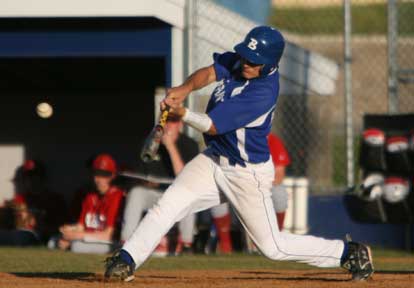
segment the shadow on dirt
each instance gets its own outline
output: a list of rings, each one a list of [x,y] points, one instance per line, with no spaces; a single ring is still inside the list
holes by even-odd
[[[324,278],[322,277],[311,277],[295,276],[293,277],[233,277],[227,278],[225,279],[238,280],[267,280],[288,281],[306,281],[335,282],[346,282],[349,280],[343,279]]]
[[[289,277],[282,273],[278,272],[256,271],[252,272],[248,271],[244,271],[239,274],[246,274],[250,276],[231,276],[221,275],[217,277],[204,277],[203,280],[213,280],[222,279],[229,280],[262,281],[310,281],[333,282],[340,282],[349,281],[346,279],[342,279],[322,277],[311,277],[315,275],[303,276],[295,276]],[[174,280],[186,280],[197,279],[192,277],[184,277],[181,275],[180,277],[159,275],[141,275],[140,278],[143,279],[151,279]]]
[[[338,282],[349,281],[345,279],[330,278],[322,277],[316,277],[318,276],[331,275],[345,275],[341,272],[332,271],[328,273],[305,273],[301,275],[295,276],[290,276],[284,273],[279,272],[265,271],[243,271],[239,273],[242,274],[256,275],[259,277],[233,277],[229,279],[239,280],[243,279],[250,280],[268,280],[291,281],[311,281],[334,282]],[[274,275],[274,277],[264,277],[259,275],[268,275],[266,276]]]
[[[93,282],[104,279],[98,275],[94,273],[86,272],[11,272],[8,274],[10,274],[14,275],[18,277],[29,278],[47,278],[51,279],[72,280],[91,282]]]
[[[379,270],[374,272],[376,273],[374,274],[393,274],[406,275],[410,275],[410,274],[414,275],[414,270],[412,271],[405,271],[389,270]]]
[[[375,270],[375,271],[374,275],[379,274],[388,274],[393,275],[391,274],[400,275],[409,275],[413,274],[414,276],[414,269],[413,271],[409,270]],[[313,272],[311,273],[304,273],[303,276],[316,276],[340,274],[343,274],[347,272],[321,272],[317,273]]]
[[[265,271],[241,271],[240,274],[245,274],[262,275],[279,275],[283,274],[281,272]]]

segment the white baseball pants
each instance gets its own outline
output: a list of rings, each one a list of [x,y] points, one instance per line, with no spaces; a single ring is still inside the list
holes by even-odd
[[[265,257],[275,260],[288,260],[301,262],[320,267],[338,267],[344,247],[343,241],[337,240],[328,240],[316,237],[290,234],[279,231],[271,197],[271,190],[274,172],[271,160],[265,163],[255,164],[249,164],[245,167],[229,165],[227,159],[223,157],[217,158],[203,154],[199,155],[188,163],[159,201],[147,214],[123,247],[132,257],[138,267],[148,258],[162,237],[175,223],[190,213],[201,211],[220,204],[227,199],[233,207],[238,217],[252,240]]]

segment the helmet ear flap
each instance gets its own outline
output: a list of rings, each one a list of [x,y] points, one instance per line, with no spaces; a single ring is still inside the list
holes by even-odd
[[[260,71],[260,76],[265,76],[269,74],[278,69],[278,66],[274,65],[266,64],[264,65],[263,65]]]

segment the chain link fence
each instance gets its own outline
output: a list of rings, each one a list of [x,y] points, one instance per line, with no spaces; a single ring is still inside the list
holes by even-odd
[[[398,1],[396,6],[398,23],[397,36],[398,41],[397,50],[397,66],[399,71],[398,76],[398,88],[397,88],[399,100],[399,111],[402,113],[412,113],[414,109],[414,57],[413,53],[414,49],[414,1]]]
[[[346,150],[346,124],[344,80],[344,5],[342,0],[316,0],[312,1],[290,0],[275,0],[267,23],[282,30],[288,43],[280,68],[281,82],[281,93],[274,119],[273,130],[285,143],[292,159],[288,172],[289,176],[305,176],[309,179],[311,194],[330,194],[341,193],[347,185]],[[387,2],[378,0],[353,0],[352,5],[352,69],[353,121],[355,160],[358,153],[358,137],[362,129],[363,115],[369,113],[387,113],[388,109]],[[232,50],[234,44],[240,42],[248,31],[257,24],[209,0],[193,0],[191,36],[192,38],[191,71],[212,63],[212,53]],[[398,47],[399,68],[408,70],[414,68],[414,58],[410,51],[414,51],[413,31],[414,7],[413,1],[398,1],[399,28]],[[414,112],[413,85],[400,80],[399,85],[399,107],[401,113]],[[199,92],[195,105],[198,109],[203,110],[211,92],[214,87],[209,87]]]

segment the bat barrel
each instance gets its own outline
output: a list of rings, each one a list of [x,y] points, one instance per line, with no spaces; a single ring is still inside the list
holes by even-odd
[[[142,161],[146,163],[152,162],[158,158],[158,151],[161,140],[163,133],[163,127],[159,125],[157,125],[152,131],[146,140],[140,155]]]
[[[141,160],[145,163],[149,163],[155,160],[153,156],[153,155],[150,154],[152,153],[145,153],[141,154]]]

